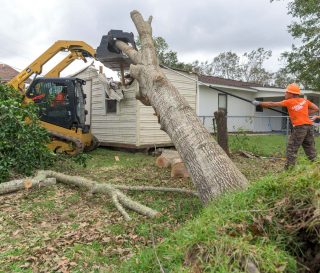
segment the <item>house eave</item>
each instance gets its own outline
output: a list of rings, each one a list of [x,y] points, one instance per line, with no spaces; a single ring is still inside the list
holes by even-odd
[[[228,85],[211,84],[203,83],[204,82],[199,82],[199,85],[202,86],[207,86],[209,89],[209,85],[210,86],[218,88],[230,89],[242,91],[248,92],[257,93],[258,91],[252,88],[246,88],[234,86]]]

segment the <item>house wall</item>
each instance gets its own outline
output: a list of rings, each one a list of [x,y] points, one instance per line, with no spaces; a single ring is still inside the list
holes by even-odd
[[[160,130],[160,126],[157,118],[154,114],[154,109],[150,106],[145,106],[138,101],[138,110],[139,116],[138,120],[139,126],[138,146],[163,145],[168,145],[172,143],[169,137],[164,131]],[[163,69],[163,71],[172,84],[177,88],[181,95],[185,97],[190,106],[196,111],[196,100],[197,84],[194,80],[198,77],[194,74],[182,73],[190,78],[187,78],[170,70]]]
[[[136,122],[137,118],[135,93],[136,89],[135,85],[130,86],[129,88],[124,90],[124,99],[119,102],[117,106],[118,112],[116,113],[106,113],[106,107],[105,103],[106,97],[102,84],[98,78],[98,72],[93,68],[90,67],[76,76],[84,80],[92,82],[91,97],[91,128],[92,132],[98,139],[103,146],[123,146],[134,147],[136,144]],[[84,89],[85,93],[89,96],[88,89]]]
[[[239,131],[237,130],[241,129],[251,131],[253,130],[253,122],[251,117],[254,115],[254,107],[247,102],[241,100],[228,95],[227,100],[228,129],[229,132]],[[213,125],[212,121],[213,113],[218,110],[218,96],[219,92],[202,85],[199,88],[199,105],[198,114],[204,123],[205,127],[210,131],[208,132],[213,132]],[[242,97],[249,100],[253,100],[256,92],[250,92],[228,89],[220,88],[229,93]]]
[[[254,127],[254,132],[275,132],[280,131],[285,129],[286,123],[286,119],[285,117],[284,119],[282,114],[269,109],[263,108],[263,112],[255,112]],[[265,99],[263,100],[265,101],[279,101],[283,100],[283,97],[269,97]],[[282,110],[281,108],[276,108],[275,109],[283,111]]]
[[[118,110],[117,114],[106,114],[105,101],[105,94],[102,85],[99,81],[96,69],[90,67],[75,76],[92,83],[85,86],[84,90],[89,98],[90,92],[91,85],[91,95],[87,102],[91,101],[90,105],[87,105],[90,116],[92,133],[96,136],[102,145],[107,146],[117,146],[137,148],[159,146],[166,146],[171,145],[171,141],[167,134],[160,129],[157,117],[153,115],[155,110],[150,106],[144,106],[140,101],[136,100],[135,95],[138,89],[138,84],[135,80],[128,89],[124,89],[124,98],[118,104]],[[196,96],[197,86],[196,82],[163,68],[164,73],[173,84],[186,99],[192,108],[196,110]],[[189,77],[196,79],[196,75],[192,74],[185,74]]]

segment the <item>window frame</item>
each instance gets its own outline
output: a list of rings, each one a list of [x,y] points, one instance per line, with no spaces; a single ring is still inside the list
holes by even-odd
[[[227,94],[219,93],[218,96],[218,110],[224,110],[226,113],[228,109],[228,96]],[[225,97],[225,109],[224,107],[220,107],[220,97]]]

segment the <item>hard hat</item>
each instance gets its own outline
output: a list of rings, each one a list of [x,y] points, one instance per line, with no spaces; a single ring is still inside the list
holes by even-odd
[[[297,85],[293,83],[291,84],[289,84],[286,89],[286,92],[293,94],[301,95],[300,94],[300,87]]]

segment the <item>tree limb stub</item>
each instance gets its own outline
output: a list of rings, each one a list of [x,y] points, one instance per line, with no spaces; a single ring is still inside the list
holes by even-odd
[[[0,183],[0,195],[14,192],[20,190],[53,185],[57,183],[61,183],[66,185],[70,185],[85,189],[92,193],[97,193],[108,194],[115,206],[127,221],[131,220],[131,218],[124,208],[126,208],[151,218],[158,216],[160,213],[140,203],[135,201],[120,191],[121,190],[148,191],[154,191],[171,192],[195,195],[197,195],[197,193],[193,191],[185,189],[174,188],[142,186],[137,186],[115,185],[104,183],[98,183],[92,180],[78,176],[72,176],[48,170],[49,171],[39,171],[35,177],[10,181],[5,183]]]
[[[130,75],[139,82],[139,93],[137,97],[143,104],[152,106],[160,119],[160,128],[167,133],[186,166],[194,184],[199,194],[201,201],[205,204],[226,191],[237,190],[245,188],[248,184],[247,180],[207,131],[200,121],[195,112],[190,106],[174,85],[170,83],[160,68],[153,42],[152,35],[151,20],[145,21],[139,12],[135,10],[131,12],[131,18],[135,25],[140,36],[141,46],[141,51],[133,54],[129,49],[123,46],[122,50],[131,59],[133,63],[130,67]],[[116,46],[122,43],[117,41]],[[140,54],[139,58],[135,58],[138,54]]]

